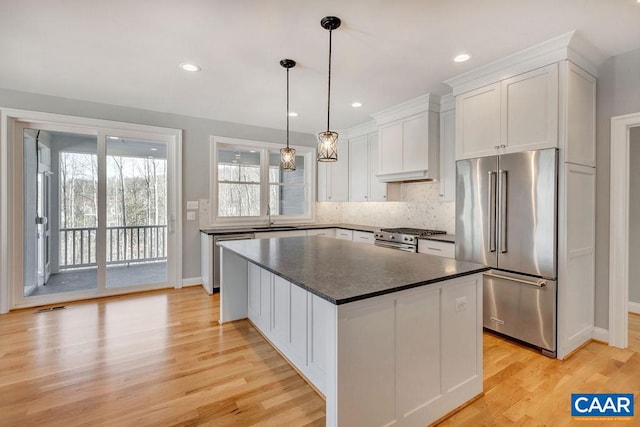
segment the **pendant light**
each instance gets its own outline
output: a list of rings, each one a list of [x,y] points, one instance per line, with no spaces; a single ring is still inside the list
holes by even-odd
[[[280,168],[284,171],[291,172],[296,170],[295,160],[296,156],[296,150],[289,147],[289,69],[294,67],[297,63],[293,60],[289,59],[284,59],[280,61],[280,65],[286,69],[287,73],[287,114],[286,137],[286,148],[282,148],[280,151],[281,156],[280,163]]]
[[[327,130],[318,134],[318,151],[317,160],[320,162],[333,162],[337,161],[337,151],[338,133],[331,131],[329,126],[330,112],[331,75],[331,50],[332,30],[338,29],[342,22],[338,17],[332,16],[327,16],[321,20],[321,25],[324,29],[329,30],[329,52],[328,81]]]

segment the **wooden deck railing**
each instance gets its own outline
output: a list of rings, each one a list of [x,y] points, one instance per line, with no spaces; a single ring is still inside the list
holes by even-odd
[[[166,260],[167,252],[167,225],[147,225],[144,226],[106,227],[106,245],[107,249],[106,260],[107,264],[115,264],[134,263],[161,260]],[[60,229],[59,265],[60,269],[96,266],[96,243],[97,227],[80,227],[78,228],[66,228]]]

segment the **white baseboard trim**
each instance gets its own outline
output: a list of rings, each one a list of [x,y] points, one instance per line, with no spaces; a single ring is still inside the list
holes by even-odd
[[[605,343],[609,343],[609,331],[606,329],[601,328],[597,327],[594,327],[593,330],[592,334],[592,338],[595,340],[601,341]]]
[[[202,285],[203,284],[202,277],[193,277],[191,278],[183,278],[182,281],[182,285],[183,287],[194,286]]]
[[[631,313],[640,314],[640,303],[628,301],[628,311]]]

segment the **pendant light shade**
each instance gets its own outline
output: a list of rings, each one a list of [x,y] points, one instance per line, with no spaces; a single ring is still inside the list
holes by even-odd
[[[332,16],[327,16],[321,20],[321,25],[324,29],[329,30],[329,45],[328,80],[327,122],[327,130],[318,134],[318,151],[317,160],[320,162],[332,162],[337,161],[337,151],[338,133],[334,132],[330,130],[330,105],[331,83],[331,64],[332,42],[332,31],[340,27],[341,21],[338,17]]]
[[[287,73],[286,97],[287,101],[286,137],[286,148],[280,149],[281,158],[280,161],[280,168],[284,171],[291,172],[296,170],[295,159],[296,161],[296,150],[289,147],[289,76],[289,69],[295,67],[296,62],[290,59],[284,59],[280,61],[280,65],[286,69]]]

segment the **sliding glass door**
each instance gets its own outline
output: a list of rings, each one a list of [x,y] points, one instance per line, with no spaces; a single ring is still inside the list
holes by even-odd
[[[66,301],[104,295],[174,286],[180,287],[175,214],[178,207],[176,171],[179,155],[179,136],[124,129],[95,128],[40,122],[15,121],[12,159],[14,163],[13,181],[15,208],[11,213],[20,231],[15,233],[16,262],[22,266],[13,273],[15,307]]]

